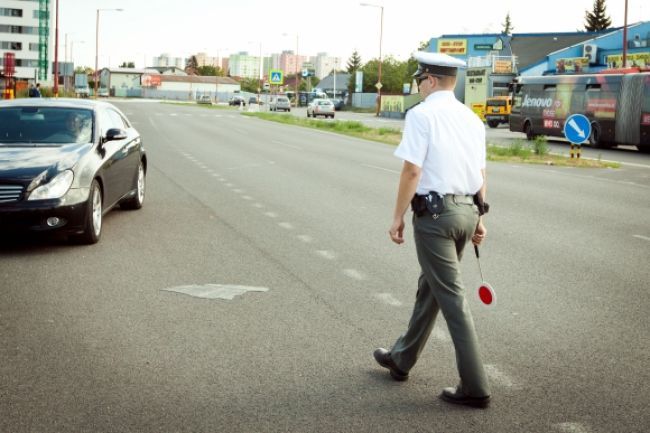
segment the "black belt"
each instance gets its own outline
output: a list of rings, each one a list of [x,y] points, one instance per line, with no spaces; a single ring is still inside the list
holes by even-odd
[[[413,211],[418,217],[428,213],[437,216],[441,213],[444,207],[444,202],[452,202],[456,204],[475,204],[474,197],[473,195],[446,194],[447,195],[442,196],[442,200],[437,199],[438,195],[434,191],[426,195],[415,195],[411,201],[411,207]],[[436,209],[427,209],[427,197],[433,196],[432,201],[439,200],[439,204]],[[433,203],[429,203],[429,207],[431,207]]]

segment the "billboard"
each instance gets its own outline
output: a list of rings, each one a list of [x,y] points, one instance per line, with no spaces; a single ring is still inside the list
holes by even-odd
[[[438,53],[445,53],[451,55],[467,55],[467,39],[439,39],[438,42]]]

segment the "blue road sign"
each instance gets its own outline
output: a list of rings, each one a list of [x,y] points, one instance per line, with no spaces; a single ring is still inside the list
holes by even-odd
[[[270,72],[270,76],[269,80],[270,84],[277,85],[282,85],[283,83],[283,71],[279,70],[271,70]]]
[[[567,140],[574,144],[582,144],[591,136],[591,124],[588,118],[581,114],[574,114],[567,117],[564,127],[564,134]]]

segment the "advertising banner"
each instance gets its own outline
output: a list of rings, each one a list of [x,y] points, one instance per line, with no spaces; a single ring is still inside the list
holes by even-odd
[[[564,58],[556,60],[556,69],[557,73],[580,73],[584,71],[588,67],[589,63],[589,57],[577,57],[575,58]]]
[[[439,39],[438,42],[438,53],[445,53],[451,55],[467,55],[467,39]]]
[[[161,84],[161,76],[158,74],[143,74],[141,80],[141,86],[146,87],[159,87]]]
[[[361,71],[356,71],[355,84],[355,92],[360,93],[362,92],[363,86],[363,72]]]
[[[644,52],[640,53],[626,54],[626,59],[628,66],[637,67],[650,67],[650,52]],[[606,63],[612,68],[619,68],[623,67],[622,55],[610,55],[605,58]]]

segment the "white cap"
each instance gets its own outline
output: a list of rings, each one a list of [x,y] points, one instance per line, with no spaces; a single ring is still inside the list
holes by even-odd
[[[434,75],[456,76],[458,68],[462,68],[466,67],[466,63],[462,60],[453,57],[447,54],[434,52],[425,52],[420,51],[413,53],[413,57],[419,62],[418,70],[413,74],[414,78],[426,73]]]

